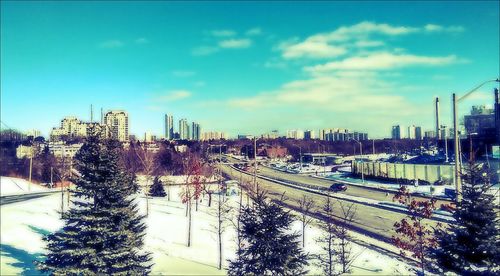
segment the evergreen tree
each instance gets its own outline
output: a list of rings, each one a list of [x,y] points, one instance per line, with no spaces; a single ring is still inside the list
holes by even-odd
[[[245,206],[242,211],[240,235],[241,235],[242,245],[237,254],[237,259],[230,262],[228,274],[233,275],[302,275],[308,273],[304,268],[308,263],[308,255],[303,252],[300,245],[300,234],[290,232],[291,223],[293,222],[293,218],[291,214],[275,203],[267,201],[263,192],[256,196],[253,206]]]
[[[157,175],[154,179],[153,183],[149,191],[149,194],[154,197],[165,197],[166,195],[163,185],[162,181],[160,180],[158,176]]]
[[[149,253],[145,253],[142,249],[146,226],[142,222],[143,216],[138,215],[138,209],[132,195],[137,192],[138,188],[133,175],[127,174],[119,162],[120,143],[112,140],[103,142],[99,137],[97,131],[93,131],[75,157],[75,167],[82,176],[72,179],[76,187],[72,192],[74,196],[73,207],[65,215],[65,224],[62,229],[46,237],[48,252],[44,261],[39,264],[42,271],[57,275],[144,275],[149,273],[151,267]]]
[[[494,204],[498,204],[498,194],[493,195],[487,192],[491,186],[489,176],[485,167],[480,164],[471,164],[463,177],[463,189],[462,193],[463,199],[457,203],[457,207],[453,215],[456,221],[456,224],[449,224],[446,228],[436,229],[436,236],[439,246],[432,252],[435,258],[439,267],[445,271],[451,271],[463,275],[479,274],[484,275],[496,275],[500,274],[500,238],[499,223]]]

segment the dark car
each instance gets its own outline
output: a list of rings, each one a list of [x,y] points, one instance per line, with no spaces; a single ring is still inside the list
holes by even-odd
[[[331,191],[337,192],[341,191],[345,191],[347,190],[347,186],[345,184],[337,183],[332,185],[331,185],[329,189]]]

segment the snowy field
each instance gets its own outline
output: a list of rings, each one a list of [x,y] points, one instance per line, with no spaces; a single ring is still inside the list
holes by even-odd
[[[0,196],[3,196],[21,194],[31,192],[40,192],[49,190],[47,188],[34,183],[31,183],[26,180],[19,178],[0,176]]]
[[[217,270],[217,264],[218,256],[216,235],[214,234],[216,218],[214,214],[217,196],[213,196],[211,209],[207,206],[208,196],[203,199],[199,206],[198,212],[193,209],[193,230],[191,247],[186,247],[187,235],[187,219],[185,215],[185,205],[181,203],[179,197],[180,187],[171,187],[171,201],[166,198],[149,198],[149,215],[146,220],[148,227],[145,243],[147,251],[152,253],[154,265],[152,269],[152,275],[217,275],[226,274],[225,270]],[[43,236],[60,228],[62,224],[59,218],[61,199],[60,194],[45,197],[22,202],[5,205],[1,207],[1,246],[0,275],[20,274],[31,275],[39,275],[32,261],[40,259],[44,247]],[[353,263],[353,274],[377,274],[381,275],[398,274],[410,274],[411,267],[397,259],[357,244],[353,244],[353,251],[355,255],[359,255]],[[223,249],[224,259],[233,258],[236,246],[234,228],[228,228],[224,236],[224,244]],[[315,227],[308,227],[306,234],[306,252],[313,254],[318,252],[319,248],[315,241],[321,234],[321,230]],[[311,262],[309,269],[311,274],[321,274],[318,266]],[[138,199],[142,212],[146,211],[146,202],[145,198]],[[293,231],[300,231],[301,226],[299,221],[293,224]],[[235,207],[239,196],[230,196],[230,201]],[[227,260],[223,266],[227,268]]]

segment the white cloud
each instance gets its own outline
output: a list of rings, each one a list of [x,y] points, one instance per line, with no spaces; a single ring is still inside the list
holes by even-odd
[[[202,87],[206,85],[207,84],[203,81],[197,81],[193,83],[193,86],[198,87]]]
[[[224,30],[213,30],[209,33],[213,36],[218,37],[230,37],[236,35],[236,32],[232,30],[227,30],[228,29]]]
[[[104,48],[116,48],[123,47],[124,45],[124,43],[122,41],[118,40],[106,40],[108,41],[101,42],[99,45],[99,47]]]
[[[339,56],[345,54],[347,50],[343,47],[332,46],[324,42],[316,41],[305,41],[300,43],[299,43],[286,47],[281,55],[286,59],[301,58],[303,57],[312,58],[327,58]]]
[[[262,31],[260,28],[256,27],[256,28],[249,29],[245,34],[249,36],[252,36],[259,35],[263,32]]]
[[[200,46],[198,47],[197,47],[192,50],[192,54],[195,56],[200,56],[209,55],[215,53],[219,51],[219,48],[212,46]]]
[[[402,54],[398,55],[390,53],[384,52],[382,53],[375,53],[370,55],[350,57],[340,61],[333,61],[325,64],[313,66],[305,67],[304,70],[313,73],[318,73],[339,70],[387,70],[410,66],[440,66],[460,62],[455,55],[451,55],[442,57],[420,56],[408,54]]]
[[[424,26],[423,30],[427,32],[449,32],[456,33],[465,31],[465,28],[461,26],[447,26],[447,27],[439,25],[433,24],[428,24]]]
[[[260,123],[260,128],[271,127],[278,125],[286,127],[302,127],[306,128],[347,127],[355,130],[368,131],[371,135],[386,136],[394,122],[387,118],[393,118],[394,114],[398,114],[398,120],[405,121],[411,121],[426,108],[411,102],[401,94],[397,83],[384,81],[373,72],[363,72],[357,71],[334,76],[322,76],[288,82],[277,89],[272,91],[263,92],[253,96],[229,99],[225,103],[228,107],[239,110],[238,116],[248,116]],[[240,120],[245,122],[245,118]]]
[[[172,72],[172,76],[173,75],[176,77],[190,77],[196,75],[196,72],[192,71],[180,70],[176,70]]]
[[[149,40],[145,38],[139,38],[135,40],[135,43],[138,44],[145,44],[149,43]]]
[[[171,90],[173,91],[168,91],[162,95],[158,96],[157,99],[159,101],[175,101],[187,98],[191,96],[193,94],[189,91],[185,90]]]
[[[251,46],[252,42],[250,39],[230,39],[226,40],[220,41],[218,45],[222,48],[247,48]]]
[[[465,29],[460,26],[451,26],[445,27],[438,25],[428,24],[423,27],[403,26],[398,26],[382,23],[377,23],[364,21],[357,24],[346,26],[342,26],[330,32],[321,33],[310,36],[301,41],[294,39],[283,42],[276,47],[281,51],[284,58],[317,58],[334,57],[345,54],[352,46],[360,48],[383,46],[386,42],[379,40],[371,40],[370,37],[374,35],[393,37],[406,35],[425,32],[427,33],[438,32],[460,32]]]
[[[373,47],[382,46],[386,44],[382,41],[368,40],[360,40],[355,42],[355,46],[358,47],[362,48]]]

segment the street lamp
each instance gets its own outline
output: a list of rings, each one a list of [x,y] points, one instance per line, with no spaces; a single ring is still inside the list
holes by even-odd
[[[439,131],[444,130],[444,134],[445,150],[445,158],[446,156],[445,162],[448,163],[449,161],[448,149],[447,134],[447,127],[445,125],[441,125],[439,129]],[[436,134],[438,138],[438,136],[440,134]]]
[[[493,82],[500,82],[500,78],[496,78],[498,79],[493,79],[485,81],[462,96],[457,99],[456,93],[452,93],[453,116],[454,138],[454,143],[455,165],[455,174],[456,202],[460,202],[462,198],[462,187],[460,171],[461,171],[461,166],[460,161],[461,151],[459,145],[458,129],[457,118],[457,103],[464,99],[483,86],[488,83]]]

